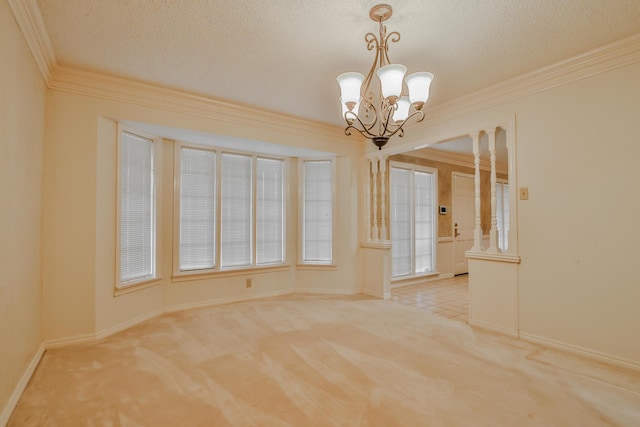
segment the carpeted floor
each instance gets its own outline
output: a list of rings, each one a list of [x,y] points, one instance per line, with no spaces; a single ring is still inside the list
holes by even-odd
[[[363,297],[334,297],[294,295],[183,312],[159,317],[89,346],[47,351],[10,420],[9,426],[408,426],[581,426],[640,426],[640,372],[628,371],[487,332],[410,307]]]

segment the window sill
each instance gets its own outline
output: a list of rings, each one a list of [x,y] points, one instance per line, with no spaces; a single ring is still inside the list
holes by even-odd
[[[183,272],[175,273],[172,277],[172,282],[176,283],[183,282],[216,278],[239,276],[243,276],[255,274],[260,274],[273,272],[286,271],[291,269],[290,264],[281,264],[283,265],[278,265],[259,267],[244,268],[229,270],[210,271],[202,272]]]
[[[146,279],[139,282],[135,282],[131,284],[124,286],[114,288],[114,297],[127,294],[159,285],[161,281],[161,277],[156,277],[154,278]]]
[[[361,242],[360,245],[362,248],[379,249],[391,249],[392,245],[391,246],[391,241],[380,241],[378,242]]]
[[[333,271],[337,271],[339,267],[335,264],[297,264],[295,269],[302,270],[316,270]]]

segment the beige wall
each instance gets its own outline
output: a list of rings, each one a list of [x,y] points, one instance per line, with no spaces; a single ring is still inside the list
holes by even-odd
[[[574,82],[454,120],[424,126],[418,131],[407,134],[408,146],[438,135],[456,135],[457,131],[511,115],[516,115],[517,169],[517,186],[529,188],[529,200],[518,202],[518,250],[522,260],[518,266],[517,281],[518,327],[522,336],[542,339],[640,365],[640,342],[638,338],[640,281],[636,267],[639,255],[640,223],[637,219],[640,208],[640,191],[636,188],[640,180],[640,128],[637,123],[640,110],[640,62]]]
[[[359,255],[357,248],[357,210],[354,205],[359,171],[358,150],[342,140],[327,141],[315,136],[301,137],[174,113],[55,91],[51,96],[48,144],[55,148],[47,158],[47,181],[52,183],[47,199],[45,229],[46,273],[45,277],[47,338],[52,339],[100,331],[165,307],[174,307],[300,287],[312,290],[328,287],[338,293],[360,288]],[[114,223],[108,216],[114,209],[112,182],[115,164],[103,151],[113,149],[107,139],[98,138],[101,117],[147,122],[288,144],[343,152],[339,165],[340,236],[338,270],[319,273],[310,269],[261,275],[252,290],[243,289],[244,277],[211,279],[175,284],[167,278],[161,287],[113,299],[109,294],[112,280],[99,272],[112,270],[112,260],[98,255],[98,251],[113,252],[98,239],[113,239]],[[640,110],[637,77],[640,65],[634,65],[583,80],[449,122],[417,128],[404,139],[418,141],[431,135],[443,135],[497,118],[515,114],[517,118],[517,182],[530,188],[530,201],[518,201],[519,221],[517,229],[522,263],[517,267],[518,323],[521,333],[639,362],[640,351],[634,332],[640,318],[633,302],[640,298],[640,287],[633,268],[637,254],[635,244],[640,231],[635,216],[640,207],[637,192],[627,191],[613,207],[597,201],[598,194],[612,194],[638,181],[639,133],[633,114]],[[51,243],[60,239],[65,229],[77,233],[78,242],[67,240],[56,246]],[[72,188],[82,196],[73,196]]]
[[[296,290],[347,293],[362,289],[362,268],[370,272],[358,248],[361,196],[361,146],[336,131],[336,136],[319,136],[314,131],[284,130],[260,120],[243,123],[197,115],[188,115],[160,106],[156,108],[54,90],[48,92],[6,2],[0,2],[0,198],[2,205],[0,227],[0,268],[3,274],[0,291],[0,407],[5,407],[43,339],[50,342],[92,338],[168,309]],[[517,202],[518,224],[511,224],[518,236],[518,252],[522,261],[499,286],[516,299],[515,327],[522,336],[571,347],[640,365],[640,343],[638,339],[640,283],[635,267],[638,257],[640,194],[636,187],[640,180],[640,129],[636,123],[640,108],[640,64],[637,63],[455,119],[412,128],[402,142],[412,143],[442,135],[457,136],[457,131],[507,116],[516,116],[517,184],[529,188],[529,200]],[[172,141],[163,142],[163,196],[161,214],[161,266],[164,277],[158,286],[113,298],[115,242],[115,123],[119,120],[138,121],[333,152],[338,156],[338,218],[337,269],[321,271],[297,269],[297,187],[290,188],[289,255],[292,267],[286,271],[180,282],[171,281],[173,199],[171,193]],[[479,287],[473,299],[490,312],[496,301]],[[255,287],[245,290],[244,278],[253,277]]]
[[[2,1],[0,5],[0,270],[2,274],[0,281],[0,425],[8,412],[7,403],[42,342],[41,319],[41,288],[42,174],[46,87],[27,45],[15,21],[7,2]]]
[[[48,182],[45,197],[44,248],[45,340],[52,343],[77,339],[87,339],[114,331],[131,323],[166,310],[174,310],[205,304],[269,295],[297,290],[348,293],[358,292],[361,285],[361,263],[358,248],[358,185],[361,172],[361,145],[341,135],[338,128],[335,137],[320,136],[312,131],[279,132],[272,129],[260,129],[199,117],[53,90],[49,98],[45,178]],[[165,140],[162,149],[160,232],[159,250],[162,279],[160,285],[119,296],[112,296],[115,277],[116,146],[117,124],[119,120],[142,122],[251,139],[331,152],[337,154],[337,268],[323,271],[297,269],[297,166],[294,158],[289,163],[290,179],[288,214],[288,256],[291,266],[288,270],[268,273],[249,273],[237,276],[208,278],[180,282],[172,280],[173,210],[173,141]],[[252,289],[245,288],[245,279],[251,277],[253,282]]]

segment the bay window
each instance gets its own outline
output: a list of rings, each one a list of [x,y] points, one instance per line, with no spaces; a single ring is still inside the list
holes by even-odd
[[[174,273],[180,275],[280,265],[285,263],[285,161],[281,159],[219,150],[207,147],[198,147],[177,143],[176,148],[177,182],[175,199],[179,204],[176,224],[179,241],[175,246],[177,263]]]

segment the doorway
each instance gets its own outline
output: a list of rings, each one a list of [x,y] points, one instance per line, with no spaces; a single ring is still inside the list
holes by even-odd
[[[468,261],[464,253],[472,248],[474,241],[474,225],[475,213],[474,209],[475,189],[474,175],[454,172],[452,176],[452,199],[453,245],[454,267],[454,275],[464,274],[468,273]]]

